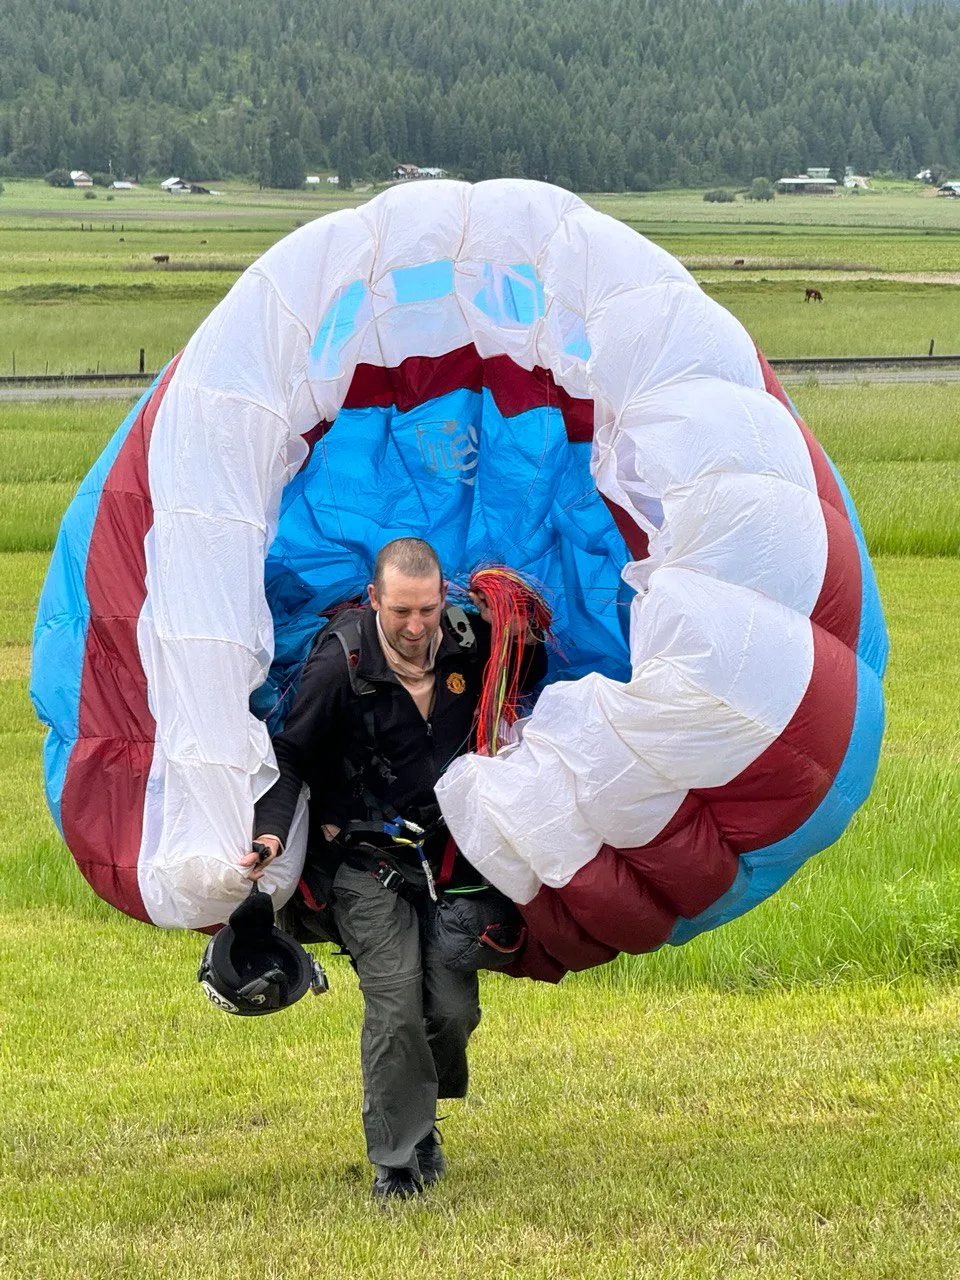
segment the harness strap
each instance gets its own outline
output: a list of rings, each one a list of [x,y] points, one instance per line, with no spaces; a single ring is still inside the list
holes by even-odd
[[[308,908],[315,912],[320,912],[327,904],[318,904],[311,890],[307,884],[305,879],[301,878],[298,883],[298,887],[303,898]]]

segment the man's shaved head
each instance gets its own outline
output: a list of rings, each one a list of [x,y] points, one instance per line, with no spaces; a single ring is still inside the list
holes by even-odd
[[[381,548],[376,559],[373,582],[374,589],[378,597],[383,595],[385,571],[390,568],[407,578],[427,578],[436,575],[442,586],[443,574],[438,555],[431,545],[422,539],[406,537],[393,540]]]

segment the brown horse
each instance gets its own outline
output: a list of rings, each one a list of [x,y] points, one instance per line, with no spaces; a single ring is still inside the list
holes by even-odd
[[[823,301],[823,295],[819,289],[812,287],[806,287],[805,300],[808,304],[811,300],[822,303]]]

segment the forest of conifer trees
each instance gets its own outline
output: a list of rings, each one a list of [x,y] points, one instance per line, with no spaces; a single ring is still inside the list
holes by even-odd
[[[816,164],[912,176],[920,165],[960,170],[960,5],[941,1],[902,7],[869,0],[479,0],[466,7],[450,0],[232,0],[48,0],[8,0],[0,38],[0,174],[29,176],[72,167],[134,178],[172,173],[197,181],[244,175],[274,186],[300,186],[307,171],[333,169],[343,181],[386,178],[397,161],[438,166],[472,179],[504,175],[543,178],[586,191],[747,182],[760,175],[776,178]]]

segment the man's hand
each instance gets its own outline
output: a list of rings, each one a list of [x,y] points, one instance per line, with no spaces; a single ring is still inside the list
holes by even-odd
[[[491,622],[490,609],[485,594],[478,590],[469,590],[468,594],[471,600],[478,610],[482,620],[490,626]],[[529,645],[542,641],[543,637],[537,635],[529,625],[524,636],[524,644]],[[512,628],[515,634],[515,623]]]
[[[473,604],[477,607],[482,620],[489,625],[491,622],[490,610],[484,592],[473,590],[469,590],[468,594]]]
[[[259,880],[265,870],[283,852],[283,845],[280,839],[274,835],[266,834],[257,837],[254,843],[262,846],[267,850],[266,854],[253,850],[245,855],[240,860],[240,866],[250,868],[248,878],[253,881]]]

